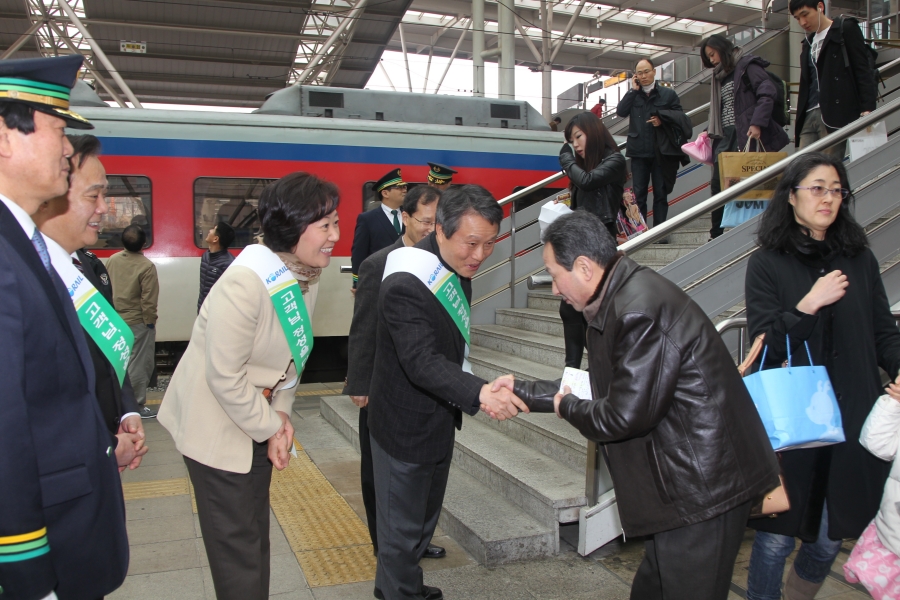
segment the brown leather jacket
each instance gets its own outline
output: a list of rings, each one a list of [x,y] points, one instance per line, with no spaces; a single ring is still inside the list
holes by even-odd
[[[559,413],[587,438],[602,443],[616,491],[621,522],[627,536],[647,535],[708,520],[748,501],[755,500],[779,484],[777,460],[754,405],[718,332],[702,310],[674,283],[622,255],[611,263],[596,293],[583,312],[588,322],[587,343],[594,402],[584,401],[570,394],[562,399]]]

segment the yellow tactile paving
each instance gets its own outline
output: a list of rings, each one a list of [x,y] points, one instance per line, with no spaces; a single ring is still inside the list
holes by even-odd
[[[140,482],[131,482],[122,484],[124,497],[126,501],[133,500],[171,496],[183,495],[188,494],[188,478],[173,478],[171,479],[146,481]]]
[[[295,553],[298,561],[310,587],[319,587],[374,580],[376,564],[371,545],[338,548],[331,548]]]

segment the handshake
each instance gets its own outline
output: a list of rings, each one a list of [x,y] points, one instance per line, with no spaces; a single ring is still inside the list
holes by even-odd
[[[486,384],[482,387],[479,399],[481,403],[481,409],[492,418],[502,420],[514,417],[520,412],[528,413],[533,412],[555,412],[555,408],[563,394],[559,393],[559,381],[516,381],[514,376],[510,374],[498,378],[491,383]]]

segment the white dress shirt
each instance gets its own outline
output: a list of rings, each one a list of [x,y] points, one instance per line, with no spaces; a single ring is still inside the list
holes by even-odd
[[[381,207],[393,227],[393,223],[394,215],[392,214],[392,210],[397,210],[397,219],[401,226],[402,231],[402,220],[401,213],[400,209],[393,209],[389,208],[386,204],[382,203]]]

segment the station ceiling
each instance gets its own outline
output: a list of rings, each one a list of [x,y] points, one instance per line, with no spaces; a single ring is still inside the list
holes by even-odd
[[[84,35],[90,36],[139,101],[259,107],[269,93],[296,82],[356,88],[364,87],[386,49],[400,51],[405,40],[407,52],[449,57],[457,47],[457,58],[471,58],[471,2],[466,0],[68,0],[69,13],[55,0],[0,0],[0,52],[3,58],[21,58],[81,52],[86,55],[86,74],[103,98],[127,101],[125,90],[116,85],[113,74]],[[733,27],[761,24],[763,0],[615,0],[599,3],[587,0],[549,1],[552,16],[545,25],[540,22],[540,0],[516,0],[516,63],[537,68],[543,29],[550,30],[550,44],[562,43],[552,68],[604,74],[631,68],[636,56],[652,56],[663,60],[696,46],[703,37]],[[485,10],[486,48],[497,46],[497,1],[487,0]]]

